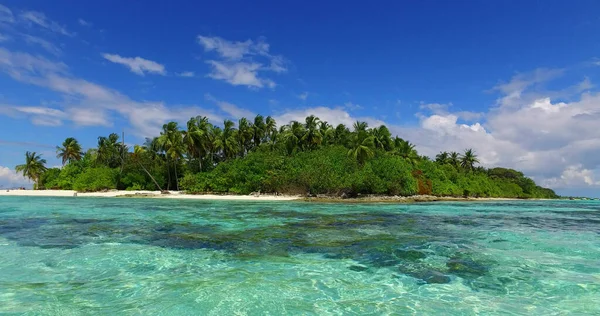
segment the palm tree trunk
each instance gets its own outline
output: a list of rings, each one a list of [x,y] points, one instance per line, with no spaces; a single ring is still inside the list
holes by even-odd
[[[167,190],[170,190],[171,178],[169,166],[169,160],[167,155],[166,160],[166,162],[168,178]]]
[[[174,163],[175,178],[176,180],[176,190],[179,191],[178,181],[177,168],[177,158]]]
[[[143,165],[138,160],[138,163],[146,173],[152,180],[155,184],[159,190],[160,191],[162,191],[162,189],[155,179]]]

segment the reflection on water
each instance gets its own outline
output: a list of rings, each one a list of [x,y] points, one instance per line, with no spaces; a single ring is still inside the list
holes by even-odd
[[[98,313],[128,311],[134,313],[183,314],[200,311],[206,314],[257,313],[296,314],[349,313],[368,314],[421,312],[455,314],[486,312],[526,313],[531,314],[600,312],[594,299],[600,292],[600,204],[592,202],[528,201],[522,202],[346,205],[299,203],[258,203],[122,199],[67,198],[27,198],[8,197],[0,199],[0,250],[7,255],[0,258],[0,312],[46,312],[52,314],[87,311]]]

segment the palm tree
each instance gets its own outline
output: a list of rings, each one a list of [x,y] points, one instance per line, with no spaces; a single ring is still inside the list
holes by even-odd
[[[177,165],[179,159],[183,157],[183,152],[184,148],[182,139],[182,135],[180,131],[176,122],[170,122],[163,125],[163,130],[157,140],[158,145],[165,154],[167,161],[167,172],[169,169],[169,159],[173,160],[174,164],[174,168],[176,183],[176,189],[179,190],[178,184]]]
[[[348,152],[348,156],[354,158],[358,163],[362,165],[366,161],[374,156],[375,142],[375,137],[369,134],[367,130],[368,125],[364,122],[356,122],[354,125],[354,131],[351,138],[351,147]]]
[[[238,123],[237,139],[239,146],[239,153],[242,158],[250,148],[250,144],[253,138],[253,134],[254,134],[252,125],[248,121],[246,118],[241,118]]]
[[[82,156],[82,150],[81,146],[75,138],[71,137],[66,138],[61,147],[57,146],[56,148],[57,154],[57,158],[61,158],[63,166],[68,162],[81,160]]]
[[[479,161],[476,154],[474,153],[472,149],[467,149],[463,155],[462,155],[460,163],[462,167],[466,170],[473,170],[476,163],[479,163]]]
[[[267,138],[271,139],[274,133],[277,133],[277,125],[275,120],[270,116],[269,115],[266,119],[265,124],[265,138]]]
[[[265,123],[264,118],[262,115],[258,115],[254,118],[253,129],[253,142],[255,147],[258,147],[265,138],[266,133],[266,129],[267,127]]]
[[[207,122],[207,118],[198,116],[191,118],[187,123],[187,130],[182,131],[183,137],[183,143],[187,150],[188,155],[189,159],[194,158],[198,159],[199,169],[201,172],[202,168],[202,159],[206,152],[205,147],[205,138],[206,134],[204,122]]]
[[[381,125],[381,126],[377,128],[373,128],[371,132],[374,137],[375,147],[379,149],[381,149],[387,151],[391,150],[392,146],[392,143],[391,134],[387,127],[385,125]]]
[[[285,146],[286,151],[290,156],[294,152],[301,147],[301,140],[303,136],[304,138],[305,133],[305,129],[303,125],[297,121],[292,121],[287,125],[280,127],[280,133]]]
[[[25,155],[26,160],[25,164],[17,165],[15,169],[17,173],[22,173],[23,176],[28,178],[34,182],[34,189],[37,189],[38,182],[42,173],[48,169],[45,166],[46,160],[41,158],[41,155],[39,155],[35,152],[31,152],[27,151]]]
[[[449,161],[449,153],[444,151],[445,152],[440,152],[440,153],[436,155],[436,163],[441,164],[447,164]]]
[[[350,132],[348,128],[343,124],[340,124],[336,126],[334,133],[334,144],[346,146],[348,144]]]
[[[452,152],[449,154],[448,163],[455,167],[458,167],[460,163],[460,154],[456,152]]]
[[[146,149],[142,146],[136,145],[135,144],[133,153],[131,155],[131,159],[139,165],[151,179],[154,183],[160,192],[162,189],[158,183],[152,175],[144,166],[141,162],[141,159],[144,154],[146,154]]]
[[[397,155],[407,160],[410,164],[415,165],[420,159],[416,150],[415,151],[415,146],[408,141],[403,140],[402,138],[396,137],[394,140],[394,144],[395,148],[392,154]]]
[[[323,136],[319,129],[319,125],[320,121],[319,118],[313,115],[311,115],[305,118],[305,133],[301,139],[302,146],[308,149],[313,149],[317,147],[321,144]]]
[[[112,133],[107,137],[98,137],[97,159],[97,163],[103,164],[111,168],[115,168],[121,164],[122,157],[127,148],[123,144],[119,143],[119,137],[117,133]]]
[[[240,149],[239,144],[238,130],[234,129],[234,123],[229,120],[224,120],[224,127],[220,135],[219,146],[223,152],[224,159],[234,158],[238,153]]]

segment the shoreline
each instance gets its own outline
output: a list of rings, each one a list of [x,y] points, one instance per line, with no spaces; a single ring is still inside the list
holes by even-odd
[[[127,191],[123,190],[103,192],[79,192],[72,190],[0,190],[0,196],[20,196],[43,197],[92,197],[115,198],[148,198],[181,199],[210,200],[231,200],[260,201],[286,201],[297,200],[301,198],[300,196],[276,195],[263,194],[258,196],[256,195],[223,195],[211,194],[197,195],[185,194],[179,191],[169,191],[169,194],[163,194],[159,191]]]
[[[318,203],[388,203],[400,203],[441,202],[471,202],[494,201],[508,201],[535,200],[533,199],[503,198],[449,197],[443,197],[423,195],[409,196],[368,196],[352,198],[343,198],[328,196],[309,197],[297,195],[272,195],[268,194],[254,195],[229,195],[207,194],[186,194],[180,191],[169,191],[169,194],[163,194],[159,191],[127,191],[89,192],[79,192],[71,190],[0,190],[0,196],[66,197],[93,197],[116,198],[150,198],[173,199],[206,200],[261,201],[298,201]]]

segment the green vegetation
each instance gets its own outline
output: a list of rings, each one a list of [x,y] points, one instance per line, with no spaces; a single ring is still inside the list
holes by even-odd
[[[227,119],[222,127],[211,125],[206,117],[192,117],[183,130],[174,121],[164,125],[158,137],[147,139],[144,145],[135,145],[132,152],[120,141],[117,134],[98,138],[97,147],[83,152],[77,140],[68,137],[57,151],[57,158],[63,159],[63,169],[46,169],[40,156],[33,153],[26,153],[27,163],[16,168],[35,182],[39,189],[72,189],[80,191],[93,191],[109,189],[145,190],[182,189],[190,193],[221,193],[248,194],[252,192],[299,194],[327,194],[350,197],[362,194],[403,195],[427,194],[441,196],[540,198],[557,198],[552,190],[540,187],[520,172],[511,169],[499,168],[487,169],[476,165],[480,162],[473,150],[467,149],[462,154],[442,152],[435,157],[435,161],[418,154],[413,144],[399,137],[393,137],[386,126],[370,128],[365,122],[356,122],[351,129],[343,125],[332,126],[314,116],[307,117],[304,123],[295,121],[278,128],[273,118],[258,115],[251,121],[243,117],[237,124]]]

